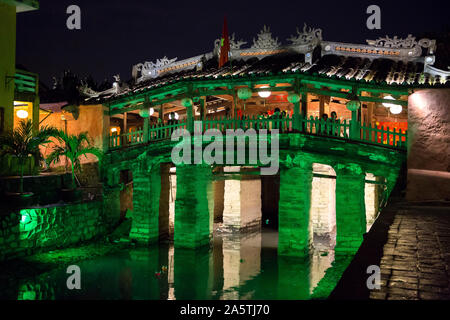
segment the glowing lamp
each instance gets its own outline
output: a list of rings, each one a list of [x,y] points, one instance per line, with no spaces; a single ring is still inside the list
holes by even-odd
[[[300,100],[300,96],[298,94],[294,93],[290,93],[287,98],[289,102],[294,104],[299,102]]]
[[[111,132],[114,133],[116,133],[118,131],[117,128],[111,128]]]
[[[237,93],[239,98],[243,100],[247,100],[247,99],[251,98],[252,94],[252,92],[249,88],[245,87],[246,88],[242,88],[238,89]]]
[[[387,108],[391,108],[396,106],[396,104],[386,103],[382,103],[383,106]],[[391,96],[387,96],[385,97],[383,98],[385,99],[390,100],[394,100],[396,99]]]
[[[181,102],[182,106],[188,108],[188,107],[192,107],[193,103],[192,99],[188,98],[185,98],[181,100]]]
[[[391,113],[397,115],[395,114],[400,114],[402,111],[402,106],[400,105],[392,105],[394,106],[390,107],[390,111]]]
[[[259,91],[258,94],[261,98],[269,98],[271,96],[271,92],[269,91]],[[260,87],[263,88],[270,88],[266,86],[264,87]]]
[[[21,223],[23,224],[27,224],[31,222],[31,215],[27,212],[23,212],[21,216]]]
[[[154,108],[150,108],[148,109],[143,109],[139,111],[139,115],[144,118],[146,118],[153,115],[154,113]]]
[[[174,118],[175,120],[179,120],[179,114],[175,112],[174,114]],[[169,114],[169,120],[172,120],[172,116],[173,115]]]
[[[17,117],[21,119],[25,119],[28,118],[28,114],[29,115],[27,111],[25,110],[18,110],[16,113]]]

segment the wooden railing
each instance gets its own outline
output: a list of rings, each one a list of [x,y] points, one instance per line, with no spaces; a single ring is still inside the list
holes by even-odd
[[[357,123],[357,127],[353,130],[351,121],[336,121],[320,119],[316,117],[294,119],[293,117],[265,118],[250,116],[251,117],[235,118],[220,117],[201,121],[203,133],[210,129],[216,129],[224,133],[229,129],[232,130],[241,129],[245,130],[252,129],[259,131],[264,129],[270,131],[277,129],[281,133],[300,133],[333,138],[358,141],[400,149],[406,149],[407,132],[389,128],[381,129],[371,126],[362,125]],[[148,131],[148,137],[146,137],[143,130],[132,131],[121,135],[112,135],[110,138],[110,148],[114,149],[126,146],[130,146],[142,143],[170,139],[172,134],[175,130],[180,128],[187,129],[186,123],[171,125],[161,125],[151,126]]]
[[[142,143],[144,143],[144,137],[143,139],[144,131],[142,130],[137,130],[135,131],[131,131],[127,133],[121,135],[113,134],[110,138],[110,148],[116,148],[124,146],[131,146],[136,145]]]

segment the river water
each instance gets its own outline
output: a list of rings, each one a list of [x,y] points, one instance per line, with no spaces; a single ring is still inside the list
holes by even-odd
[[[352,257],[348,256],[335,258],[332,241],[328,239],[314,239],[314,248],[309,258],[299,259],[277,256],[278,232],[268,229],[261,229],[263,231],[240,235],[215,232],[211,247],[198,250],[179,249],[168,243],[146,248],[131,248],[108,255],[79,262],[81,274],[81,290],[71,290],[67,289],[67,280],[70,275],[66,273],[67,265],[52,271],[30,279],[21,280],[17,285],[13,299],[40,300],[111,300],[127,299],[146,300],[189,300],[193,299],[248,300],[284,299],[293,300],[325,299],[335,286]]]

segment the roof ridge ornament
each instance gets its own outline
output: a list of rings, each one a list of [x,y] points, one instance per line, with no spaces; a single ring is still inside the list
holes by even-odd
[[[242,46],[246,44],[247,44],[247,42],[242,40],[242,39],[238,41],[235,40],[235,34],[234,32],[230,38],[230,48],[233,49],[241,49]]]
[[[123,85],[119,84],[121,83],[120,75],[115,75],[113,76],[115,80],[113,83],[112,88],[106,90],[101,92],[98,92],[92,89],[83,81],[81,81],[81,85],[77,88],[80,93],[85,96],[89,98],[87,99],[94,98],[98,98],[101,96],[105,96],[109,95],[109,97],[115,96],[116,95],[128,89],[128,85],[124,84]]]
[[[257,36],[257,39],[253,38],[253,44],[250,49],[268,49],[277,48],[281,46],[281,42],[278,42],[278,38],[273,38],[270,29],[271,28],[264,25],[263,29],[260,32]]]
[[[308,29],[306,22],[303,28],[303,32],[300,32],[298,27],[296,28],[297,34],[297,36],[292,36],[286,40],[293,42],[291,44],[295,46],[302,45],[315,43],[319,43],[322,39],[322,29],[317,29],[309,27]]]
[[[377,47],[397,49],[414,49],[418,52],[421,52],[422,48],[428,49],[428,54],[433,54],[436,49],[436,40],[431,40],[426,38],[416,41],[416,37],[413,37],[410,33],[405,39],[396,37],[390,38],[389,36],[381,37],[376,40],[366,40],[368,44]]]
[[[171,65],[176,62],[178,58],[168,59],[166,55],[162,58],[155,61],[157,62],[151,62],[145,61],[147,62],[137,64],[133,68],[133,78],[137,79],[137,82],[140,82],[149,79],[158,77],[161,69],[165,68]],[[140,77],[138,79],[138,73],[140,73]]]

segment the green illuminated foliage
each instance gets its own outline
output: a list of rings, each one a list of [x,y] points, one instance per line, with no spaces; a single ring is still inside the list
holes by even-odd
[[[26,159],[32,156],[36,161],[40,161],[43,158],[39,147],[50,142],[49,137],[54,136],[58,132],[56,128],[48,126],[42,127],[37,134],[33,136],[33,125],[31,120],[26,121],[22,120],[19,124],[18,128],[1,136],[0,137],[0,157],[8,154],[16,157],[19,159],[19,163],[21,170],[19,193],[23,193],[23,172]]]
[[[72,180],[72,188],[76,188],[75,177],[75,170],[81,170],[80,157],[85,155],[86,159],[88,154],[91,154],[95,156],[101,161],[103,154],[101,150],[95,147],[91,146],[87,133],[81,133],[78,135],[67,135],[63,130],[59,130],[55,136],[62,145],[55,145],[52,152],[46,160],[48,164],[55,163],[59,162],[62,156],[66,157],[71,162]]]

